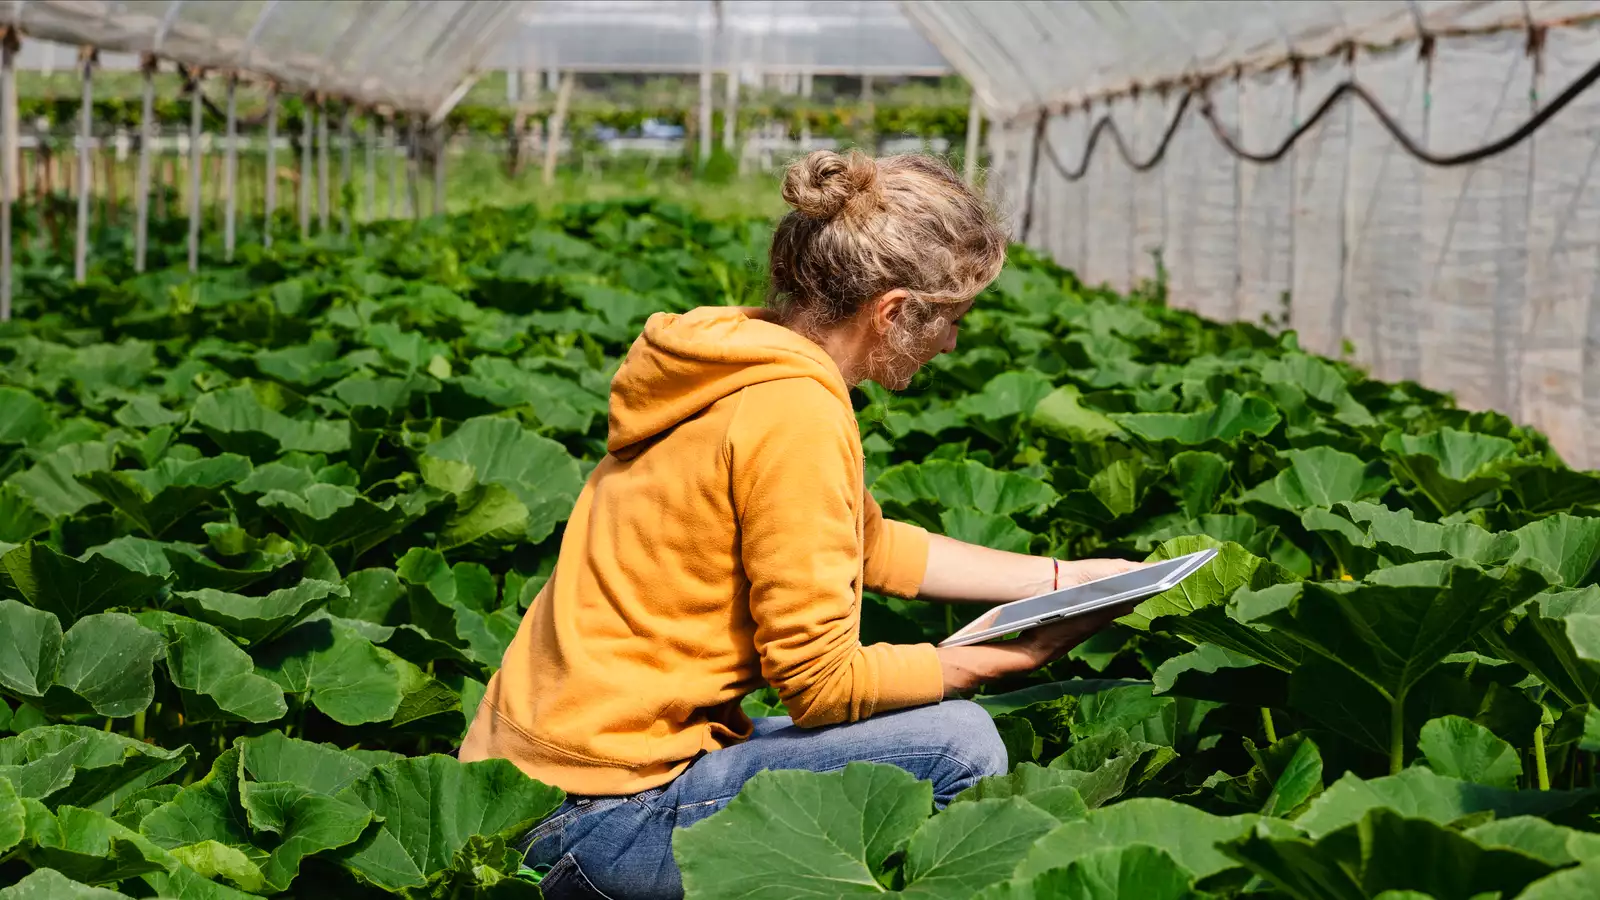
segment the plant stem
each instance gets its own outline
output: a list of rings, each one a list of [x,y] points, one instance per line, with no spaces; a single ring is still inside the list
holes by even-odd
[[[146,727],[146,712],[143,710],[136,712],[133,718],[133,737],[137,740],[142,741],[145,739]]]
[[[1260,710],[1266,739],[1269,745],[1277,743],[1277,739],[1274,723],[1270,708],[1261,706]]]
[[[1390,747],[1390,775],[1399,775],[1404,768],[1404,693],[1391,700]]]
[[[1542,723],[1534,730],[1534,753],[1536,766],[1537,784],[1539,790],[1546,791],[1550,790],[1550,782],[1544,744],[1544,727]]]
[[[955,630],[954,619],[954,610],[952,605],[947,603],[944,608],[945,630],[946,634],[953,634]]]

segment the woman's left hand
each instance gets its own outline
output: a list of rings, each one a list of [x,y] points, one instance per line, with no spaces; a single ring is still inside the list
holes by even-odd
[[[1148,563],[1109,558],[1094,558],[1060,562],[1060,579],[1062,587],[1080,584],[1113,575],[1145,567]]]

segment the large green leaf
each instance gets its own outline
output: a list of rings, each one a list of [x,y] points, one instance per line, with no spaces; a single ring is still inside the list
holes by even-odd
[[[371,770],[373,766],[399,760],[399,755],[377,751],[345,751],[331,745],[315,743],[291,738],[278,731],[270,731],[258,737],[241,738],[237,743],[241,753],[244,771],[251,780],[261,782],[293,782],[320,793],[334,795]]]
[[[910,896],[932,898],[964,898],[1009,876],[1032,845],[1060,823],[1056,817],[1022,798],[977,801],[953,805],[918,829],[907,844],[904,871],[906,883],[903,893]]]
[[[563,792],[528,778],[510,762],[499,758],[463,764],[451,757],[436,755],[382,764],[358,779],[338,795],[346,802],[368,810],[383,826],[337,854],[345,866],[365,881],[390,890],[420,886],[429,878],[452,867],[456,856],[474,836],[514,841],[561,803]]]
[[[166,639],[165,666],[170,681],[181,693],[186,717],[192,722],[223,721],[270,722],[281,718],[287,710],[283,692],[275,683],[255,673],[252,658],[219,629],[192,619],[160,611],[146,611],[137,617],[142,624]]]
[[[126,798],[169,777],[195,756],[187,744],[172,751],[102,730],[72,725],[54,725],[29,729],[22,735],[0,739],[0,774],[17,786],[22,795],[43,801],[49,806],[70,805],[107,813],[114,811]]]
[[[872,484],[873,495],[881,501],[898,503],[909,508],[923,502],[939,509],[971,508],[999,515],[1041,512],[1056,500],[1056,492],[1043,481],[1016,473],[999,471],[972,460],[957,461],[937,459],[923,463],[899,465],[886,470]]]
[[[1459,561],[1425,561],[1377,571],[1368,582],[1301,583],[1240,592],[1233,597],[1230,612],[1242,622],[1268,627],[1349,670],[1390,699],[1401,702],[1410,688],[1448,655],[1458,651],[1477,633],[1546,587],[1545,578],[1530,570],[1514,567],[1487,571]]]
[[[160,461],[154,468],[146,470],[95,471],[78,475],[79,481],[135,522],[149,537],[156,538],[203,505],[219,501],[223,487],[239,481],[250,474],[250,463],[243,456],[223,454],[219,456],[188,461],[168,457]]]
[[[1540,680],[1568,707],[1600,703],[1600,586],[1591,586],[1580,590],[1552,591],[1541,594],[1524,608],[1514,624],[1482,631],[1481,640],[1498,655],[1521,666]]]
[[[1038,401],[1032,412],[1031,421],[1034,427],[1045,433],[1068,441],[1097,442],[1122,434],[1122,429],[1109,417],[1084,405],[1081,393],[1077,387],[1064,384]]]
[[[140,626],[134,617],[119,613],[102,613],[79,619],[64,635],[54,614],[28,607],[13,600],[0,600],[0,690],[21,697],[53,714],[66,715],[93,712],[103,716],[125,717],[146,709],[154,694],[153,665],[163,650],[161,637]]]
[[[326,618],[303,623],[272,643],[259,648],[256,653],[257,671],[288,693],[307,695],[306,699],[335,721],[348,726],[392,720],[404,696],[397,666],[365,637]]]
[[[448,547],[477,543],[541,542],[567,517],[583,483],[578,463],[560,444],[526,430],[513,420],[491,417],[469,419],[451,435],[428,445],[418,462],[425,481],[434,488],[457,495],[457,511],[441,534],[441,544]]]
[[[14,884],[0,890],[0,900],[132,900],[127,895],[111,889],[86,885],[75,881],[51,868],[40,868],[31,872]]]
[[[0,385],[0,444],[26,444],[44,437],[50,429],[50,419],[49,410],[45,403],[30,393],[19,388]]]
[[[342,584],[308,578],[290,587],[280,589],[263,596],[248,596],[210,589],[174,592],[174,596],[195,619],[219,628],[248,644],[262,643],[285,633],[296,623],[327,603],[333,597],[346,595],[347,591]]]
[[[24,494],[38,511],[52,518],[72,515],[89,506],[101,502],[101,498],[79,483],[76,476],[80,474],[111,469],[113,464],[112,447],[106,443],[90,441],[61,446],[42,456],[32,467],[11,477],[8,481]]]
[[[822,775],[797,771],[769,771],[756,774],[723,811],[674,835],[673,850],[688,895],[710,898],[756,896],[780,884],[793,896],[835,897],[883,893],[878,878],[890,856],[902,851],[932,810],[932,786],[895,767],[854,762],[838,774]]]
[[[1565,791],[1511,790],[1449,778],[1422,767],[1411,767],[1396,775],[1364,780],[1348,772],[1318,797],[1295,823],[1315,839],[1358,822],[1372,809],[1387,808],[1400,815],[1448,824],[1480,813],[1500,818],[1529,815],[1548,816],[1573,807],[1588,809],[1596,803],[1591,791]]]
[[[1522,771],[1521,763],[1515,749],[1483,726],[1460,716],[1448,716],[1432,720],[1422,727],[1418,748],[1432,770],[1441,775],[1475,783],[1504,788],[1515,788]]]
[[[1205,878],[1237,865],[1216,848],[1216,844],[1246,834],[1262,819],[1254,815],[1220,817],[1166,799],[1134,798],[1094,810],[1083,820],[1064,823],[1036,842],[1016,870],[1016,876],[1029,879],[1049,870],[1065,866],[1096,852],[1137,843],[1159,848],[1196,877]]]
[[[1516,448],[1512,441],[1490,435],[1465,432],[1446,428],[1421,436],[1391,432],[1383,440],[1383,449],[1389,455],[1393,470],[1412,485],[1443,515],[1455,512],[1484,493],[1504,486],[1507,482],[1504,466],[1514,455]]]
[[[164,586],[165,578],[132,569],[107,556],[91,555],[79,560],[59,554],[44,544],[29,542],[0,557],[0,568],[4,569],[17,593],[35,607],[55,614],[60,621],[69,625],[84,616],[117,607],[138,608]]]
[[[348,423],[317,421],[292,418],[265,404],[249,384],[204,393],[195,401],[191,414],[191,422],[225,450],[264,462],[284,452],[329,453],[347,450],[350,444]]]
[[[1326,508],[1340,502],[1357,500],[1380,495],[1391,484],[1381,463],[1368,463],[1356,456],[1325,446],[1319,446],[1301,450],[1284,450],[1280,454],[1288,463],[1288,467],[1268,481],[1264,482],[1242,496],[1241,501],[1253,501],[1296,512],[1310,508]]]
[[[426,510],[426,497],[402,495],[375,502],[351,489],[331,484],[317,483],[298,491],[270,490],[263,493],[257,501],[261,507],[284,524],[294,536],[306,543],[332,547],[352,545],[357,552],[362,552],[394,534]]]
[[[1060,820],[1067,821],[1086,816],[1089,808],[1073,784],[1082,781],[1076,771],[1042,767],[1024,761],[1009,774],[986,777],[954,798],[950,803],[1003,799],[1021,797]]]
[[[1137,413],[1112,415],[1112,420],[1129,432],[1150,442],[1170,441],[1182,445],[1203,445],[1217,443],[1234,443],[1246,435],[1266,436],[1282,419],[1269,400],[1258,396],[1243,396],[1233,392],[1225,392],[1213,407],[1189,413]]]
[[[147,873],[166,873],[178,864],[157,845],[142,835],[93,810],[64,806],[52,812],[37,801],[23,800],[27,808],[27,835],[21,856],[34,867],[54,869],[74,880],[90,884],[112,883]]]

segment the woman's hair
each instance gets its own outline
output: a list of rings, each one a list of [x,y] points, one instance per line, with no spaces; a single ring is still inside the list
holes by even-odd
[[[867,300],[898,288],[910,293],[902,327],[889,336],[893,345],[911,346],[950,309],[972,298],[997,276],[1004,262],[1007,237],[992,209],[943,160],[923,155],[899,155],[875,159],[853,150],[845,154],[820,149],[789,165],[781,193],[793,210],[782,219],[771,241],[769,304],[790,325],[804,331],[823,329],[853,316]]]

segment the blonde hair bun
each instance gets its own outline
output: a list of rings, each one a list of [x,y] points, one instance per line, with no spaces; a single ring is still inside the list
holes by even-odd
[[[831,220],[853,206],[860,207],[859,200],[878,194],[879,166],[876,160],[856,150],[842,154],[828,150],[816,150],[791,164],[786,171],[781,194],[787,204],[806,217],[821,221]]]

